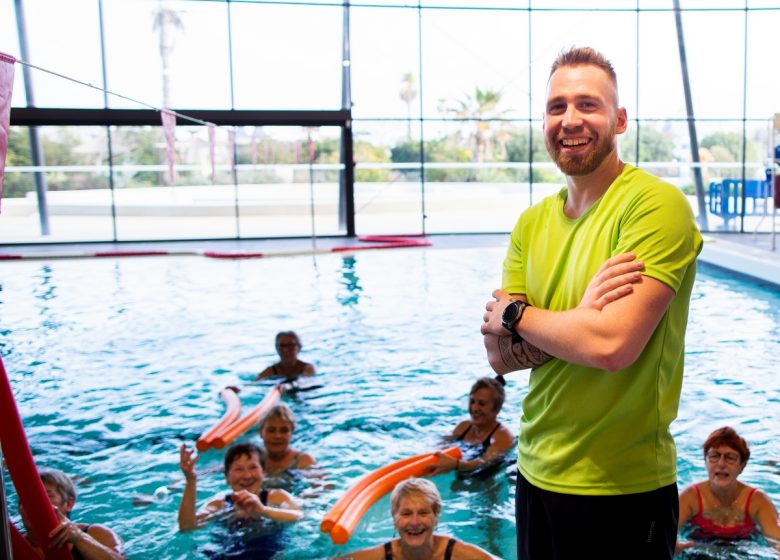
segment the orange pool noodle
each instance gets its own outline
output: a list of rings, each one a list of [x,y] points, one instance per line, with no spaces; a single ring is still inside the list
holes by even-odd
[[[434,463],[438,459],[432,454],[428,454],[422,458],[402,466],[373,481],[355,497],[344,511],[330,531],[331,540],[336,544],[345,544],[348,540],[364,514],[372,505],[382,497],[393,490],[396,484],[411,477],[424,475],[426,467]],[[460,447],[452,447],[441,452],[459,460],[462,456]]]
[[[236,439],[256,424],[263,415],[278,402],[281,396],[281,388],[277,385],[269,391],[259,404],[246,415],[240,419],[227,426],[220,432],[215,435],[213,441],[213,446],[219,449],[221,449]]]
[[[204,451],[213,445],[214,436],[232,423],[240,416],[241,404],[239,397],[231,388],[226,388],[221,391],[220,395],[226,406],[226,410],[224,414],[217,423],[197,440],[196,445],[198,451]]]
[[[334,505],[325,516],[320,525],[321,532],[329,532],[343,512],[355,497],[370,484],[379,478],[401,467],[424,458],[430,456],[430,452],[403,459],[379,468],[367,474],[351,487],[345,493]]]

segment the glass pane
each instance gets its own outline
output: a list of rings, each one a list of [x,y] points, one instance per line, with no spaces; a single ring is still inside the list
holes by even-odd
[[[236,146],[238,166],[240,230],[240,237],[278,237],[345,234],[339,224],[339,183],[343,167],[340,163],[341,155],[341,129],[337,127],[304,128],[300,127],[244,127],[238,131]]]
[[[353,113],[356,118],[375,118],[379,117],[396,118],[420,118],[420,87],[418,40],[418,16],[416,10],[400,9],[353,8],[351,12],[352,84]]]
[[[119,0],[104,0],[107,69],[109,90],[154,106],[197,108],[230,108],[230,89],[229,56],[227,37],[227,9],[224,3],[149,0],[130,2]],[[124,108],[139,108],[138,104],[121,98],[111,97],[109,101],[111,107]]]
[[[419,143],[420,133],[419,122],[411,122],[411,130],[404,121],[384,121],[380,122],[360,121],[354,123],[356,172],[355,193],[355,214],[356,230],[359,235],[382,234],[420,234],[423,230],[423,204],[419,165]]]
[[[339,6],[322,7],[248,4],[232,5],[234,78],[236,109],[337,109],[341,107],[342,33],[343,8]]]
[[[695,118],[742,118],[743,108],[744,19],[743,12],[685,12],[682,16],[688,66]],[[722,71],[715,71],[716,67]]]
[[[42,0],[37,2],[24,2],[29,58],[28,62],[45,70],[31,69],[31,80],[35,105],[41,107],[104,107],[102,91],[76,83],[73,79],[103,87],[101,65],[98,14],[94,0],[75,0],[71,2],[62,2],[55,0]],[[27,104],[23,97],[22,78],[23,68],[17,63],[15,70],[17,85],[15,100],[21,105]],[[20,58],[19,44],[17,39],[10,54]],[[16,22],[15,10],[11,10],[12,17],[11,22]],[[74,22],[78,22],[78,32],[73,28]],[[43,70],[56,73],[66,77],[56,76]],[[17,38],[15,31],[10,37]]]
[[[166,161],[166,145],[161,127],[114,127],[113,132],[114,158],[114,179],[116,190],[117,222],[117,235],[120,240],[213,238],[235,237],[235,189],[231,175],[228,129],[220,126],[215,130],[213,152],[213,178],[210,141],[207,128],[203,126],[177,126],[175,146],[175,177],[172,185],[168,180]]]
[[[748,15],[747,101],[746,106],[746,114],[747,118],[767,119],[780,109],[777,95],[780,90],[780,72],[777,71],[778,59],[776,40],[777,29],[780,24],[780,10],[772,12],[753,12]]]
[[[721,121],[701,122],[697,122],[697,132],[699,140],[703,179],[709,202],[708,206],[710,213],[708,221],[710,230],[739,230],[742,221],[736,218],[740,209],[733,202],[724,201],[722,205],[717,201],[717,186],[728,179],[741,181],[743,169],[742,164],[742,123],[737,121]],[[765,148],[749,137],[745,146],[746,154],[745,176],[749,179],[765,179],[764,166],[761,161]]]
[[[629,114],[629,118],[686,118],[686,109],[675,20],[673,12],[645,12],[640,14],[639,23],[639,69],[638,73],[639,85],[638,115]],[[670,37],[668,41],[659,41],[658,37]]]
[[[33,167],[30,146],[30,129],[26,127],[10,127],[9,141],[0,224],[0,242],[96,241],[113,239],[113,228],[111,214],[111,194],[108,188],[107,169],[105,165],[106,135],[104,128],[86,127],[40,127],[36,129],[43,160],[41,167]],[[36,192],[36,180],[41,180],[48,191],[45,197],[49,219],[49,235],[43,235]]]
[[[629,116],[635,115],[636,83],[637,64],[636,55],[636,13],[598,12],[537,12],[532,14],[532,58],[534,62],[532,81],[533,115],[542,116],[546,99],[546,86],[551,65],[561,51],[573,45],[590,46],[602,52],[611,62],[617,74],[620,96],[620,104],[626,107]],[[621,30],[620,34],[614,31]]]
[[[466,111],[483,110],[482,114],[490,117],[527,118],[529,101],[528,84],[528,17],[526,12],[455,10],[428,10],[423,15],[423,67],[424,115],[429,118],[445,116],[451,117],[461,108]],[[489,107],[479,107],[476,97],[489,94],[496,102]]]

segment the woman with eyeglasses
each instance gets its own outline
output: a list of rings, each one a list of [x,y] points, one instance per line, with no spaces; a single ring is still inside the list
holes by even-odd
[[[311,364],[298,359],[298,354],[302,347],[300,339],[296,333],[292,331],[281,331],[276,336],[276,350],[280,358],[280,361],[268,367],[256,376],[255,381],[275,377],[282,377],[284,382],[294,382],[300,377],[306,377],[315,375],[315,367]]]
[[[679,498],[679,518],[678,527],[682,528],[690,522],[693,538],[697,540],[723,539],[728,540],[743,539],[759,533],[770,539],[771,544],[780,551],[780,523],[777,510],[766,493],[757,488],[749,486],[737,480],[748,462],[750,451],[746,442],[729,426],[717,429],[709,435],[703,446],[705,462],[708,474],[708,480],[695,483],[682,492]],[[677,552],[695,545],[693,541],[677,542]]]

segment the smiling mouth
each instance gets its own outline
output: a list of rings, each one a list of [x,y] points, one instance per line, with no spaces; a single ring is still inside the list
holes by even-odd
[[[590,138],[564,138],[559,141],[560,145],[566,148],[574,148],[578,147],[583,146],[591,142]]]

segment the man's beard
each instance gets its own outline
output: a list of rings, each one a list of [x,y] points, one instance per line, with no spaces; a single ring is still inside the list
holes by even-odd
[[[551,142],[548,137],[545,137],[545,144],[548,152],[560,170],[567,176],[580,176],[587,175],[595,171],[608,155],[615,147],[615,136],[609,137],[600,137],[593,150],[584,155],[563,155],[561,152],[561,147],[558,140]]]

